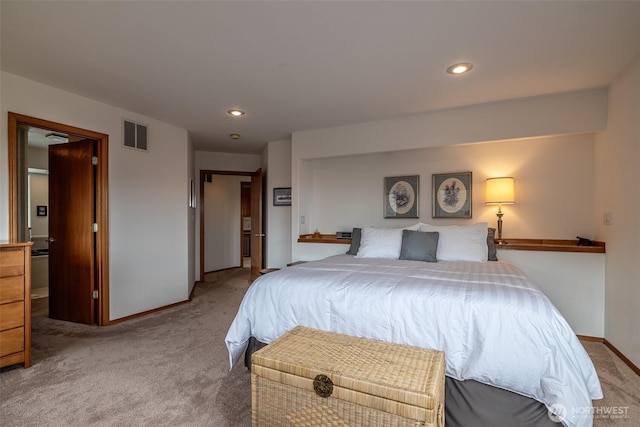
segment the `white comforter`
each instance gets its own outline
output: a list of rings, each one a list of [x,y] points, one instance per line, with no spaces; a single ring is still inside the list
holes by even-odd
[[[385,341],[445,351],[446,375],[459,380],[471,379],[531,397],[551,408],[564,408],[561,415],[565,424],[571,426],[592,426],[592,419],[585,415],[592,406],[592,399],[602,399],[600,383],[591,360],[567,322],[549,300],[517,267],[506,261],[478,263],[466,262],[424,262],[367,258],[340,255],[279,270],[260,277],[249,287],[226,337],[231,367],[241,358],[251,335],[263,343],[270,343],[297,325]]]

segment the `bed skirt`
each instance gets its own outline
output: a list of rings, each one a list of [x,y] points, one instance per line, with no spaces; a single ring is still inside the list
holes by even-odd
[[[460,381],[446,377],[445,382],[445,408],[446,412],[445,421],[447,427],[558,427],[562,425],[552,421],[545,406],[536,400],[508,391],[480,383],[472,380]],[[250,371],[251,365],[251,354],[266,345],[251,336],[245,355],[245,365]]]

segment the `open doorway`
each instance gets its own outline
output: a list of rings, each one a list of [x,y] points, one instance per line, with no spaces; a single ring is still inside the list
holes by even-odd
[[[9,242],[33,241],[34,261],[39,257],[36,267],[40,276],[35,278],[45,283],[36,283],[36,287],[48,289],[39,291],[47,300],[47,310],[59,319],[83,323],[105,325],[109,323],[108,272],[108,135],[14,113],[8,113],[9,188]],[[82,163],[85,179],[77,175],[77,166],[55,160],[54,173],[49,173],[52,167],[49,147],[61,147],[65,150],[64,159],[73,158]],[[59,197],[49,198],[52,188],[59,188],[64,200]],[[69,225],[80,227],[82,236],[78,237],[75,229]],[[69,257],[69,253],[82,255]]]
[[[256,278],[262,268],[262,252],[264,235],[262,231],[262,170],[254,172],[239,172],[208,170],[200,170],[200,277],[203,281],[205,273],[227,269],[250,266],[252,278]]]

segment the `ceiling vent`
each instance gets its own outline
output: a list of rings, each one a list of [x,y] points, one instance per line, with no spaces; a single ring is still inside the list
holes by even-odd
[[[127,120],[123,120],[123,145],[124,147],[136,149],[142,151],[147,151],[148,147],[148,130],[147,126]]]

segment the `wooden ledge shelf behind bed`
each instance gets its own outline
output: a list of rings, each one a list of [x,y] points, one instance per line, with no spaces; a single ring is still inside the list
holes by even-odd
[[[517,250],[540,251],[570,252],[591,253],[605,253],[605,242],[593,242],[594,246],[577,246],[577,240],[564,240],[542,239],[502,239],[502,243],[496,240],[496,246],[498,249]]]
[[[516,250],[541,251],[590,253],[605,253],[605,242],[593,242],[595,246],[577,246],[577,240],[538,239],[526,239],[512,238],[510,239],[502,239],[502,243],[496,240],[496,245],[497,249]],[[342,244],[351,245],[351,239],[337,239],[334,234],[321,234],[317,235],[311,234],[301,234],[298,239],[298,243],[317,243]]]
[[[344,244],[351,245],[351,239],[337,239],[335,234],[320,234],[318,235],[314,234],[303,234],[299,236],[298,242],[305,243],[323,243],[340,244]]]

